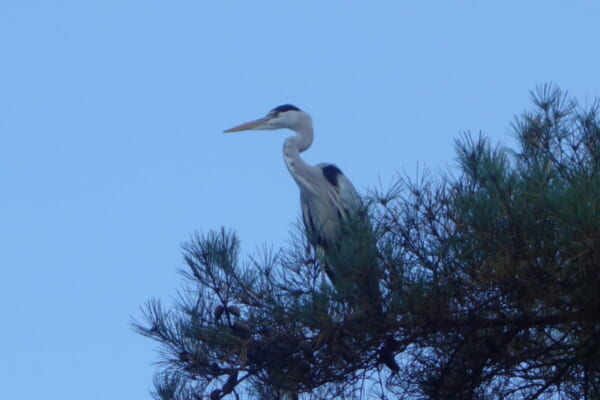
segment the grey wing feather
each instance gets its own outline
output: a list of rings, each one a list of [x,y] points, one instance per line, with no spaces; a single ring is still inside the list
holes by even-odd
[[[311,241],[314,245],[326,248],[335,241],[340,228],[340,224],[359,211],[361,204],[360,197],[352,184],[338,168],[326,163],[315,166],[323,173],[319,178],[319,191],[301,191],[301,200],[303,220]]]
[[[338,210],[342,219],[345,220],[355,213],[358,212],[361,205],[361,198],[351,182],[342,172],[339,168],[332,164],[323,163],[316,166],[321,168],[328,181],[331,185],[329,193],[333,203]],[[330,178],[326,172],[329,169],[336,171],[335,178]]]

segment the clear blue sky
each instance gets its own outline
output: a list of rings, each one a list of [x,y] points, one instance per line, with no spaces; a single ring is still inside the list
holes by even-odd
[[[260,116],[281,103],[293,103],[313,115],[317,139],[305,158],[312,163],[330,161],[338,164],[362,192],[382,181],[385,186],[399,170],[413,175],[418,163],[428,165],[434,174],[454,167],[453,140],[464,130],[481,131],[510,146],[510,121],[529,106],[529,90],[550,80],[588,103],[600,94],[600,3],[589,1],[433,1],[429,2],[375,1],[3,1],[0,5],[0,278],[0,396],[4,399],[148,399],[156,354],[154,344],[132,332],[128,323],[146,300],[155,296],[169,300],[181,283],[177,270],[183,266],[179,246],[195,231],[230,227],[240,234],[245,255],[266,243],[283,246],[299,213],[298,192],[283,163],[280,150],[286,131],[222,135],[223,129]]]

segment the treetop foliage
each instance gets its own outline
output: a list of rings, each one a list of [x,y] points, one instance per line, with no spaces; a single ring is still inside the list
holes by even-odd
[[[378,250],[367,257],[348,251],[340,255],[342,262],[375,265],[380,278],[381,314],[359,313],[353,306],[353,291],[334,288],[323,277],[319,261],[308,251],[305,234],[299,229],[288,248],[240,262],[238,237],[226,230],[194,235],[183,248],[187,269],[182,273],[187,283],[174,307],[163,307],[158,299],[150,301],[144,309],[145,321],[134,323],[138,332],[161,343],[161,368],[155,379],[155,397],[164,400],[240,398],[333,398],[479,399],[600,398],[600,122],[597,102],[585,108],[555,86],[545,84],[532,95],[534,108],[515,119],[512,128],[517,145],[514,150],[492,144],[485,136],[466,134],[456,141],[458,172],[454,176],[402,178],[387,191],[374,191],[369,208]]]

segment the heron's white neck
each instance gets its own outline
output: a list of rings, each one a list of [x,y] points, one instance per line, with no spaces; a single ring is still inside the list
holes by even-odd
[[[313,141],[313,128],[311,118],[309,117],[299,122],[299,123],[294,130],[296,135],[287,138],[284,143],[283,148],[283,152],[284,160],[289,171],[299,185],[302,185],[302,171],[306,171],[309,167],[300,156],[300,153],[308,149],[311,145]]]

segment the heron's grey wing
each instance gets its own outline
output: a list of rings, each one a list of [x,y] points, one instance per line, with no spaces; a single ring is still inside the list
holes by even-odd
[[[322,163],[306,171],[306,175],[310,177],[310,185],[300,185],[301,205],[303,220],[311,244],[326,249],[336,242],[343,221],[347,221],[351,216],[355,215],[360,208],[361,200],[356,190],[348,178],[334,164]]]
[[[345,220],[354,215],[359,211],[362,203],[359,195],[352,183],[342,172],[338,167],[332,164],[319,164],[318,167],[320,167],[326,180],[330,185],[328,192],[330,199],[335,208],[340,219]]]

